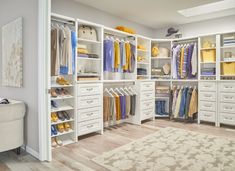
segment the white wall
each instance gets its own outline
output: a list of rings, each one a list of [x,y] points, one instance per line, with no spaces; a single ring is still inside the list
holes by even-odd
[[[224,32],[228,32],[235,31],[235,15],[231,16],[216,19],[198,22],[187,24],[182,25],[178,26],[172,26],[179,29],[184,37],[192,37],[205,34],[210,34]],[[167,32],[167,28],[162,28],[164,29],[157,29],[155,32],[155,36],[153,37],[160,38],[165,38],[166,32]]]
[[[37,53],[37,10],[37,0],[0,0],[0,27],[10,22],[19,17],[23,16],[23,88],[14,88],[2,87],[1,80],[1,70],[0,73],[0,96],[3,97],[20,100],[24,101],[27,105],[27,113],[25,119],[25,135],[26,139],[25,144],[37,152],[39,151],[38,138],[38,116],[37,109],[38,111],[37,103],[38,93],[37,89],[38,85],[37,76],[38,71],[37,62],[38,58]],[[2,49],[1,40],[2,36],[0,30],[0,71],[1,69]]]
[[[108,27],[110,27],[114,28],[118,25],[122,25],[133,28],[137,31],[137,33],[145,36],[150,37],[154,36],[154,29],[149,28],[139,24],[123,19],[96,9],[71,0],[51,0],[52,2],[51,7],[52,5],[52,12],[71,17],[76,18],[87,20],[93,22],[104,25]]]

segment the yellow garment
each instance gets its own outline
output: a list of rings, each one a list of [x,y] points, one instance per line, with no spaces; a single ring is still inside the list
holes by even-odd
[[[146,50],[146,48],[142,45],[138,45],[137,48],[138,49],[142,50]]]
[[[120,49],[119,42],[118,41],[114,41],[114,68],[117,69],[119,68],[120,62]]]
[[[77,48],[77,52],[83,54],[88,54],[88,50],[83,48]]]
[[[193,117],[193,113],[194,114],[198,112],[198,96],[197,91],[195,88],[192,93],[191,99],[190,102],[188,115],[189,117]]]
[[[155,57],[159,55],[159,48],[156,46],[155,45],[152,49],[152,57]]]
[[[183,74],[183,70],[184,56],[184,47],[182,47],[181,51],[180,64],[180,75],[182,79]]]
[[[137,59],[138,62],[142,62],[146,60],[147,59],[143,56],[138,56]]]
[[[125,71],[126,71],[131,68],[131,48],[130,43],[125,43],[126,58],[126,63],[123,68]]]
[[[128,28],[124,26],[117,26],[116,29],[118,30],[132,34],[136,34],[136,31],[130,28]]]
[[[174,118],[178,118],[180,107],[182,95],[182,90],[181,88],[178,94],[175,108],[175,111],[173,111],[174,113]]]
[[[116,119],[117,121],[121,119],[121,113],[120,104],[120,100],[119,96],[115,96],[115,100],[116,110]]]

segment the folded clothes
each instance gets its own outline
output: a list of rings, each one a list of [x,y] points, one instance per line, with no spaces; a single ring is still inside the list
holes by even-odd
[[[100,57],[96,54],[87,54],[89,58],[98,58]]]
[[[137,75],[147,75],[147,69],[143,68],[137,68]]]
[[[1,98],[0,96],[0,104],[9,104],[10,103],[8,99],[4,98]]]
[[[88,58],[89,57],[88,54],[78,53],[78,57],[84,57]]]

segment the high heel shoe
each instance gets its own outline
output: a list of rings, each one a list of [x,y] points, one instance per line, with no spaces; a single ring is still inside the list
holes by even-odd
[[[68,123],[64,123],[64,127],[65,131],[69,131],[71,127],[69,123],[67,122]]]
[[[58,124],[57,126],[57,130],[61,133],[63,133],[65,129],[64,128],[64,124]]]

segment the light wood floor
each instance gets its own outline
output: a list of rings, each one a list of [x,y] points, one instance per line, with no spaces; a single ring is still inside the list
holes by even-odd
[[[98,155],[102,154],[104,152],[109,151],[123,145],[150,134],[161,129],[169,126],[183,129],[225,137],[234,138],[235,140],[235,129],[225,127],[219,128],[209,125],[202,124],[200,125],[194,124],[190,124],[175,122],[161,119],[159,120],[145,122],[142,126],[131,125],[129,124],[124,124],[105,130],[103,135],[94,134],[80,138],[79,143],[56,149],[53,152],[53,161],[49,163],[45,162],[40,162],[36,159],[32,157],[28,154],[24,152],[18,157],[14,152],[10,152],[0,153],[0,171],[55,171],[78,171],[82,170],[87,171],[91,170],[100,171],[105,171],[106,169],[98,165],[91,161],[91,159]]]

